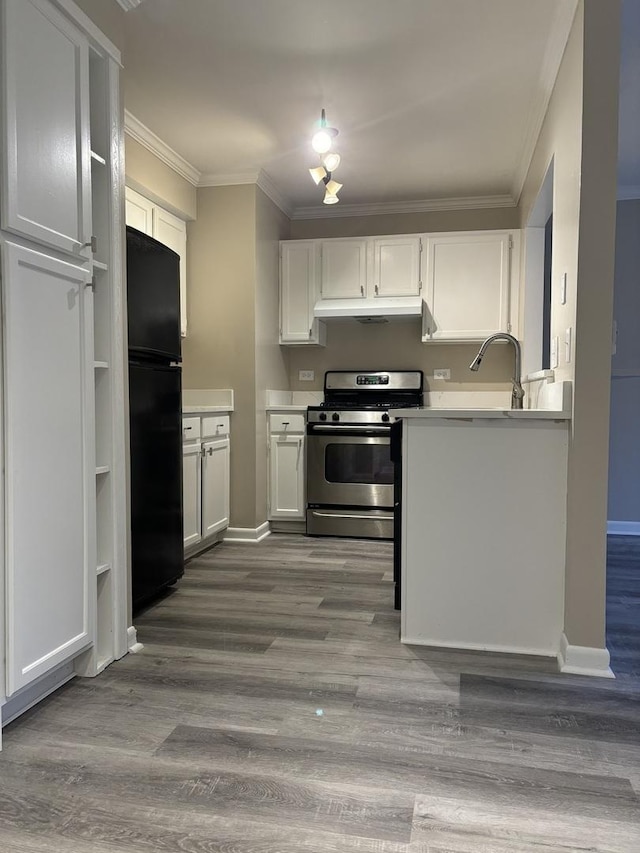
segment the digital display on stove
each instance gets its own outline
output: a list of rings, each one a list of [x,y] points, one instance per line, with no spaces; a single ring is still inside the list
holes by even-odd
[[[389,375],[368,375],[357,375],[356,382],[357,385],[376,386],[384,386],[389,384]]]

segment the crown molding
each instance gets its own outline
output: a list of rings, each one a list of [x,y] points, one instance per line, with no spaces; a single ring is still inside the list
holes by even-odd
[[[578,7],[578,0],[562,0],[557,6],[554,20],[540,71],[537,96],[534,100],[529,116],[526,133],[517,167],[515,173],[512,194],[518,204],[553,92],[557,77]]]
[[[116,0],[119,4],[125,11],[129,11],[134,9],[139,6],[142,0]]]
[[[286,216],[291,219],[294,211],[293,207],[288,199],[281,192],[267,173],[260,169],[257,182],[257,185]]]
[[[235,173],[221,174],[214,173],[201,175],[198,183],[198,187],[216,187],[238,185],[254,184],[258,182],[259,174],[259,169]]]
[[[640,199],[640,185],[627,185],[618,187],[617,196],[617,201],[634,200]]]
[[[160,138],[128,111],[125,109],[125,122],[124,126],[125,132],[176,172],[194,186],[198,186],[201,178],[201,173],[191,164],[164,142]]]
[[[516,206],[514,198],[509,194],[500,195],[457,198],[429,199],[405,202],[390,202],[363,204],[344,204],[327,206],[320,203],[314,206],[294,208],[290,218],[295,220],[302,219],[313,219],[334,217],[367,216],[372,215],[420,213],[476,209],[499,208],[512,208]]]

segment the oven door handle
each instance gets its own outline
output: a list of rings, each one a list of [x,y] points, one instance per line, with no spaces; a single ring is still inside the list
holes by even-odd
[[[382,425],[369,426],[361,425],[328,425],[312,424],[310,427],[312,432],[320,431],[325,432],[332,432],[336,434],[343,432],[357,432],[370,434],[387,435],[390,433],[390,426]]]
[[[339,513],[335,512],[330,513],[326,512],[322,512],[315,510],[311,510],[313,517],[349,519],[362,520],[375,520],[379,519],[386,520],[393,517],[393,512],[390,512],[388,516],[376,516],[360,514]]]

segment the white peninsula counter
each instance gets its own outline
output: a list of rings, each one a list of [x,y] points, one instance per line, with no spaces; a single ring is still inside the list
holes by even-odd
[[[403,418],[402,565],[401,639],[404,643],[556,656],[563,627],[566,493],[569,413],[565,410],[451,409],[405,409],[393,413]]]

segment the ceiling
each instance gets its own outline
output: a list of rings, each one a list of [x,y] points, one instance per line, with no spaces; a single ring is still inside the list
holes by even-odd
[[[292,215],[338,215],[374,209],[433,209],[438,207],[514,205],[518,198],[571,25],[577,0],[371,0],[146,0],[127,13],[124,82],[129,124],[142,138],[149,129],[187,162],[184,173],[199,186],[253,182],[259,173]],[[339,205],[322,205],[322,191],[312,183],[307,170],[319,162],[308,141],[324,106],[329,124],[340,129],[335,145],[343,160],[334,177],[344,184]]]

